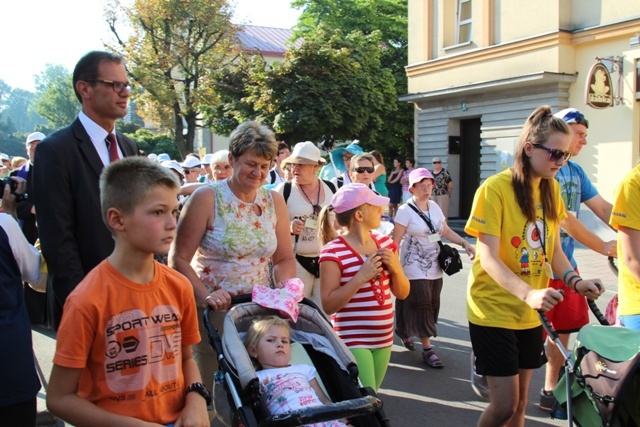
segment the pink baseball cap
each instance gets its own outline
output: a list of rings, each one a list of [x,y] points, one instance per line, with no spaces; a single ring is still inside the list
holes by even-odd
[[[409,188],[411,188],[414,184],[419,182],[426,178],[433,180],[435,184],[435,179],[432,174],[428,169],[424,168],[418,168],[409,173]]]
[[[390,198],[378,195],[367,186],[367,185],[359,183],[352,183],[343,186],[334,194],[331,203],[331,205],[336,213],[342,213],[361,206],[365,204],[369,204],[375,206],[385,206],[389,204]]]

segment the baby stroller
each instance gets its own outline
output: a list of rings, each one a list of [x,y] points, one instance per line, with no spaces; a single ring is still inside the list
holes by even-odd
[[[544,314],[540,313],[543,327],[565,358],[565,365],[562,377],[553,391],[557,402],[552,410],[552,418],[567,419],[570,426],[575,422],[580,427],[625,427],[640,426],[640,332],[624,328],[610,327],[607,321],[593,301],[588,300],[589,306],[601,325],[587,325],[580,329],[574,347],[573,353],[568,351],[561,343],[556,332]]]
[[[240,295],[232,299],[232,308],[225,318],[222,339],[211,323],[210,318],[213,311],[207,307],[203,319],[211,345],[218,355],[219,369],[215,376],[214,397],[218,419],[228,426],[267,427],[280,427],[297,426],[344,418],[348,418],[352,425],[362,427],[391,426],[382,409],[382,402],[371,388],[359,385],[357,365],[349,350],[333,331],[331,326],[312,301],[305,298],[301,301],[298,321],[292,325],[292,364],[303,363],[305,359],[316,368],[318,381],[323,385],[327,395],[335,404],[307,408],[280,415],[272,415],[260,395],[257,375],[244,345],[243,339],[254,318],[261,315],[278,314],[275,310],[265,308],[251,302],[251,295]]]

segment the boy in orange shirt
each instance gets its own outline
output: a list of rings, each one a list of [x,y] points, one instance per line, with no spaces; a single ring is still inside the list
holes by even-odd
[[[154,253],[166,253],[175,235],[179,183],[169,170],[144,157],[128,157],[108,165],[100,176],[100,193],[103,219],[114,236],[115,248],[111,255],[90,272],[66,300],[63,317],[58,331],[56,352],[47,397],[47,406],[51,412],[75,426],[147,426],[174,425],[178,427],[210,425],[207,411],[210,395],[203,385],[191,352],[191,345],[200,342],[192,287],[184,276],[153,260]]]

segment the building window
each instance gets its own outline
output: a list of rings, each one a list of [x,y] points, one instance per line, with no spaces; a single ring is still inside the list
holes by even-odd
[[[472,9],[472,0],[457,0],[456,25],[456,37],[455,44],[467,43],[471,41]]]

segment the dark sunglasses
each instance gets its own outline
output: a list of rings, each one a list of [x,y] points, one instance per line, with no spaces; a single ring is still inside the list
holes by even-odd
[[[352,171],[358,173],[366,173],[364,172],[370,173],[370,174],[374,172],[374,167],[356,167],[358,168],[353,168]]]
[[[431,163],[436,164],[440,164],[443,162],[439,161],[434,161]]]
[[[192,173],[199,173],[199,171],[197,170],[192,170],[184,169],[183,171],[185,175],[188,175]]]
[[[553,161],[557,161],[561,160],[564,161],[568,161],[572,155],[571,152],[555,149],[549,148],[541,144],[536,143],[532,144],[535,148],[547,150],[549,154],[549,160]]]

